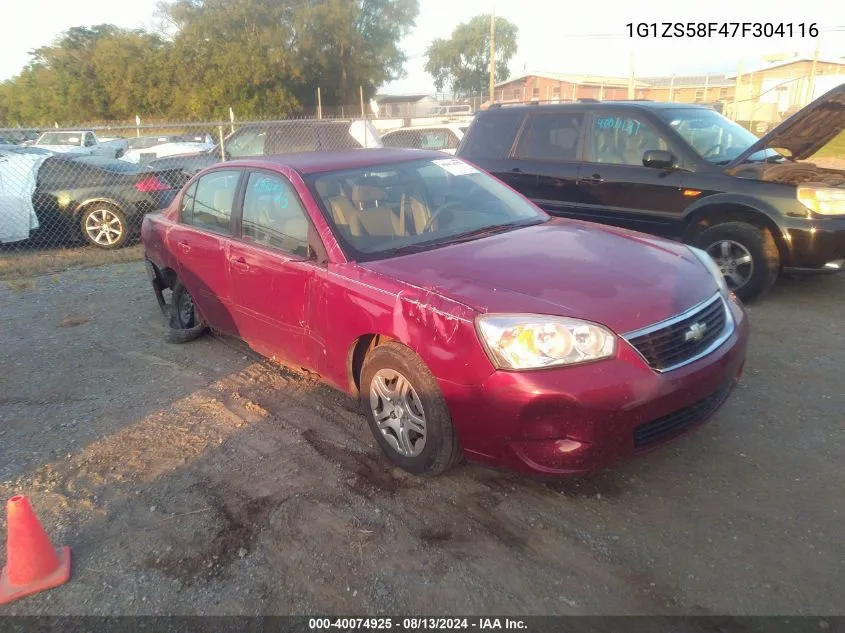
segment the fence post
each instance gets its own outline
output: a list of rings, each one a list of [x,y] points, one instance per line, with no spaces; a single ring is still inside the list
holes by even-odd
[[[223,126],[219,124],[218,129],[218,133],[220,146],[221,162],[225,162],[226,160],[224,141]]]
[[[230,132],[234,133],[235,129],[234,124],[235,118],[234,113],[232,108],[230,106],[229,110],[230,128]]]
[[[359,86],[360,105],[361,111],[361,117],[364,118],[365,116],[364,104],[363,95],[363,87]]]
[[[317,117],[318,119],[322,119],[321,96],[321,90],[319,86],[317,88]]]
[[[140,137],[140,130],[141,120],[139,115],[136,115],[135,119],[136,121],[136,137]]]

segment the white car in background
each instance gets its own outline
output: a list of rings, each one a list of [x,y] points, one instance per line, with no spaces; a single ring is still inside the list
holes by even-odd
[[[404,127],[385,132],[381,136],[383,147],[409,148],[435,150],[454,155],[460,142],[470,123],[449,123],[446,124]]]
[[[84,156],[100,156],[110,158],[118,158],[126,149],[128,142],[124,139],[100,140],[92,130],[80,130],[78,131],[49,131],[42,133],[32,146],[42,148],[58,154],[70,154]]]
[[[135,164],[145,164],[150,161],[158,158],[170,156],[198,154],[212,149],[215,145],[211,136],[207,134],[197,135],[170,135],[132,138],[128,140],[129,148],[120,159]]]

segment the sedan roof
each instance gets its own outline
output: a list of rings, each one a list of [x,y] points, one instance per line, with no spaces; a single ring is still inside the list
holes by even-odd
[[[260,167],[287,166],[303,174],[320,173],[417,160],[452,158],[442,152],[430,150],[395,148],[378,148],[366,149],[357,149],[285,154],[245,160],[230,161],[224,164],[234,166]]]

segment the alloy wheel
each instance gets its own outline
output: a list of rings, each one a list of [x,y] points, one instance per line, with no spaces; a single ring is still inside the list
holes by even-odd
[[[709,246],[707,251],[720,269],[729,287],[733,290],[740,288],[749,282],[754,272],[754,262],[751,254],[745,246],[738,242],[730,240],[720,240]]]
[[[426,421],[422,404],[414,388],[405,376],[392,369],[381,369],[373,376],[370,387],[370,403],[376,425],[390,446],[400,455],[407,457],[416,457],[424,450],[426,439]]]
[[[91,241],[99,245],[108,247],[117,243],[123,235],[124,228],[121,220],[115,213],[108,209],[103,208],[92,211],[85,220],[85,229],[88,236]]]

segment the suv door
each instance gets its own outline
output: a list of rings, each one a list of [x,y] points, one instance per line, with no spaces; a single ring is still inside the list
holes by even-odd
[[[232,298],[239,335],[258,353],[308,367],[314,367],[309,334],[309,306],[311,282],[319,266],[309,255],[309,239],[320,239],[313,233],[304,207],[291,182],[279,173],[257,170],[248,173],[238,222],[237,239],[233,240],[229,252],[229,266]]]
[[[519,190],[520,186],[519,180],[521,163],[510,156],[517,135],[525,117],[524,109],[498,108],[486,112],[478,117],[473,123],[458,150],[457,155],[473,163],[492,174],[507,184]]]
[[[222,332],[233,333],[237,331],[232,314],[228,265],[228,253],[230,242],[232,209],[235,203],[237,190],[242,173],[241,169],[221,169],[204,174],[186,190],[181,202],[179,222],[168,232],[168,242],[176,255],[178,274],[208,324]]]
[[[679,237],[682,228],[681,217],[686,204],[682,187],[684,176],[683,171],[651,168],[643,166],[643,153],[648,150],[669,150],[680,162],[681,153],[659,123],[639,112],[628,110],[594,110],[588,121],[584,158],[579,170],[578,180],[583,218],[668,237]]]
[[[578,161],[586,116],[583,110],[559,110],[539,111],[530,115],[521,132],[515,156],[515,165],[511,170],[512,186],[528,197],[536,204],[552,215],[577,216],[579,207],[582,202],[582,194],[577,182],[579,169]]]

